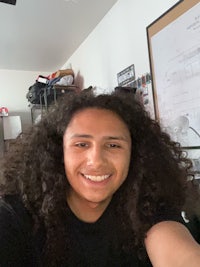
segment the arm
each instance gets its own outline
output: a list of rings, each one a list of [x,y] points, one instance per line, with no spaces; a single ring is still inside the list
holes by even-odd
[[[200,248],[199,244],[195,242],[195,241],[186,227],[180,223],[171,221],[164,221],[166,222],[161,222],[155,225],[147,232],[147,236],[145,242],[146,249],[153,266],[156,267],[200,267]]]

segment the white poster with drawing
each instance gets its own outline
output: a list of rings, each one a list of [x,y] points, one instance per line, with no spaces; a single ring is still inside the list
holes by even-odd
[[[174,140],[180,142],[182,146],[200,146],[200,3],[198,3],[163,29],[157,33],[152,38],[152,54],[154,63],[155,81],[157,100],[157,107],[161,124],[170,134]]]

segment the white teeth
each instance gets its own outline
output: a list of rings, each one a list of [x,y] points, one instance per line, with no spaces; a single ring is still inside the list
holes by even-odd
[[[95,176],[89,175],[84,175],[84,177],[92,181],[99,182],[104,180],[108,178],[110,175]]]

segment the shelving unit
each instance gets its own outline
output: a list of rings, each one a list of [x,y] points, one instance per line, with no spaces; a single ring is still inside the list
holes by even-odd
[[[56,85],[50,86],[45,86],[40,96],[40,104],[32,104],[31,107],[31,114],[32,124],[37,123],[40,115],[41,117],[48,112],[48,110],[49,106],[55,104],[57,100],[62,94],[66,94],[72,92],[80,93],[80,88],[75,85],[64,86],[54,84]],[[53,90],[53,94],[52,92]]]

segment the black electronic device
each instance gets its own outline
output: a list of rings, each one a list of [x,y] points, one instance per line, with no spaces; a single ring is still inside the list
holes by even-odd
[[[16,0],[0,0],[0,2],[6,3],[7,4],[16,5]]]

